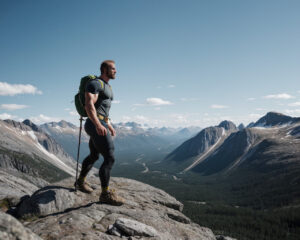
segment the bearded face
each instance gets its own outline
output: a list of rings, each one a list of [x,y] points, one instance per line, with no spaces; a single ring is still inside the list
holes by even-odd
[[[107,77],[111,79],[115,79],[116,75],[116,71],[115,64],[113,63],[111,63],[107,69],[106,72]]]

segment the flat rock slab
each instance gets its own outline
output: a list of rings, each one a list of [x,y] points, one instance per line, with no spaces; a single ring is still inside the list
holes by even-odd
[[[0,239],[11,240],[42,240],[41,238],[34,233],[29,229],[23,226],[18,220],[11,216],[1,211],[0,212]]]
[[[137,221],[131,219],[123,218],[118,218],[114,224],[109,230],[109,231],[112,235],[123,236],[121,235],[130,236],[139,236],[150,237],[154,237],[158,236],[158,234],[156,230],[152,227]]]

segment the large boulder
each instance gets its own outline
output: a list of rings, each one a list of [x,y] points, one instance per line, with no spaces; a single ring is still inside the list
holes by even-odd
[[[22,218],[32,216],[45,216],[54,213],[65,211],[65,210],[74,206],[77,198],[79,198],[75,193],[74,195],[73,189],[59,186],[47,186],[37,191],[30,197],[26,199],[20,203],[17,209],[17,215]]]

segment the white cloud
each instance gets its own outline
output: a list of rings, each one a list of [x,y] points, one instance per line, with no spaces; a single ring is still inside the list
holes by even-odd
[[[25,84],[11,84],[4,82],[0,82],[0,96],[13,96],[19,94],[42,94],[42,91],[38,90],[35,86],[29,84],[23,85]]]
[[[158,110],[162,109],[159,107],[155,107],[157,108],[153,108],[158,111]]]
[[[268,99],[289,99],[294,98],[294,97],[286,93],[279,93],[281,94],[276,94],[264,96],[263,98]]]
[[[252,98],[247,98],[248,101],[253,101],[257,98],[250,97]]]
[[[146,100],[147,104],[156,106],[161,105],[170,105],[173,104],[169,101],[164,100],[160,98],[147,98]]]
[[[125,122],[131,121],[131,117],[127,116],[122,116],[122,121]]]
[[[132,105],[134,106],[145,106],[145,104],[141,104],[138,103],[134,104]]]
[[[171,84],[172,85],[168,85],[168,88],[175,88],[175,85]]]
[[[181,98],[180,100],[184,102],[191,101],[196,101],[200,99],[198,98]]]
[[[261,117],[261,114],[251,113],[253,114],[249,114],[250,119],[257,119]]]
[[[0,119],[4,119],[2,120],[9,119],[14,119],[18,116],[11,115],[7,113],[4,113],[0,114]]]
[[[150,121],[148,118],[142,115],[137,115],[133,116],[122,116],[121,121],[122,122],[127,122],[131,121],[142,124],[147,123],[151,122]]]
[[[180,114],[172,114],[171,116],[171,120],[172,118],[174,122],[182,124],[186,124],[190,121],[187,119],[189,119],[188,115]]]
[[[292,109],[294,110],[287,109],[286,111],[285,109],[285,113],[295,115],[295,114],[298,115],[300,114],[300,109]]]
[[[300,102],[296,102],[288,104],[288,106],[296,106],[294,107],[300,106]]]
[[[1,104],[0,107],[0,109],[3,109],[11,111],[16,110],[23,109],[28,107],[30,107],[26,105],[10,104]]]
[[[60,120],[59,118],[46,116],[42,114],[38,115],[40,116],[30,117],[30,119],[31,121],[36,124],[41,124],[49,122],[59,122]]]
[[[68,113],[72,116],[78,116],[80,115],[76,112],[78,111],[71,111]]]
[[[222,105],[215,104],[211,105],[211,108],[216,109],[221,109],[228,108],[228,106]]]
[[[120,104],[120,101],[118,100],[113,100],[112,103],[116,104]]]
[[[149,119],[146,117],[142,115],[136,115],[135,118],[137,122],[143,122],[141,123],[148,122],[149,122]]]
[[[265,111],[267,109],[261,108],[257,108],[254,110],[261,111]]]
[[[243,115],[228,116],[224,116],[220,115],[221,116],[202,117],[200,120],[200,124],[198,124],[204,128],[205,127],[217,125],[222,121],[224,120],[228,120],[233,122],[237,125],[241,123],[243,123],[246,125],[248,125],[248,123],[257,121],[261,116],[262,118],[262,114],[250,113],[249,114]]]

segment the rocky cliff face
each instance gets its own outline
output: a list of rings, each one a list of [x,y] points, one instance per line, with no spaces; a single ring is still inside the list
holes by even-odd
[[[226,138],[233,132],[237,131],[237,127],[232,122],[228,121],[222,121],[218,126],[210,127],[206,128],[202,130],[194,137],[186,141],[167,156],[165,160],[169,161],[186,162],[187,165],[184,171],[186,171],[192,168],[201,162],[205,158],[211,154],[217,147],[221,145]]]
[[[61,172],[61,174],[72,175],[75,173],[74,169],[76,164],[74,160],[70,157],[56,141],[38,127],[28,120],[24,121],[23,123],[10,120],[6,120],[4,121],[0,120],[0,167],[14,169],[18,171],[42,178],[46,175],[50,175],[51,171],[57,169],[56,173]],[[74,151],[77,150],[75,146]]]
[[[11,222],[22,229],[24,236],[31,236],[31,238],[19,237],[18,239],[106,239],[148,239],[155,240],[192,239],[213,240],[217,238],[210,229],[202,227],[192,222],[191,220],[181,213],[183,205],[174,198],[163,191],[146,184],[133,180],[122,178],[111,178],[111,185],[127,202],[121,206],[114,206],[98,203],[100,191],[99,179],[95,177],[90,177],[89,180],[94,191],[91,195],[73,191],[73,179],[67,179],[56,184],[38,190],[29,198],[22,201],[15,210],[15,215],[19,217],[23,223],[22,227],[14,220]],[[12,227],[7,227],[7,225],[2,219],[4,214],[0,214],[0,236],[8,236],[11,232]]]

